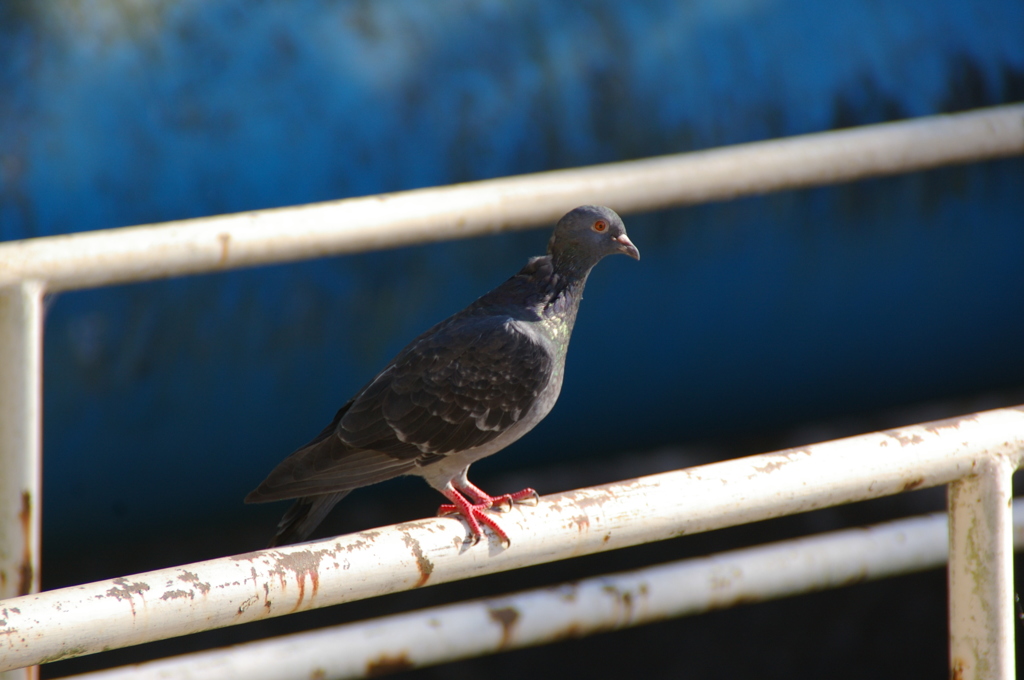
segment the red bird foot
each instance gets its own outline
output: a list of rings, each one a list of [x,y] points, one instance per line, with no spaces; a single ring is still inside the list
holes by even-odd
[[[507,535],[494,518],[484,511],[492,509],[502,512],[509,511],[514,503],[536,505],[540,497],[534,489],[527,488],[515,493],[492,497],[470,483],[457,490],[451,485],[442,492],[454,504],[444,504],[439,507],[438,515],[461,514],[466,520],[473,535],[472,544],[477,544],[483,536],[482,524],[490,528],[499,538],[506,549],[511,543]],[[475,503],[470,502],[466,495],[472,497]]]

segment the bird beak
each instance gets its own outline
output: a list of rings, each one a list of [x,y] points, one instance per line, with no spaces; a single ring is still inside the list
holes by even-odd
[[[624,233],[612,239],[617,243],[618,251],[631,257],[636,260],[640,260],[640,255],[638,249]]]

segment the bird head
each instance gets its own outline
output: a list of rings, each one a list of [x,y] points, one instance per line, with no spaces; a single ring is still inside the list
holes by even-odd
[[[577,262],[585,267],[592,266],[605,256],[618,253],[625,254],[639,261],[640,256],[637,247],[628,239],[622,219],[612,210],[607,207],[588,205],[575,208],[560,219],[549,242],[548,251],[556,260]]]

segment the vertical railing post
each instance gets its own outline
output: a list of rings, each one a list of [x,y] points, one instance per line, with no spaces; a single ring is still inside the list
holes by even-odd
[[[0,289],[0,599],[39,591],[40,521],[41,501],[42,339],[43,310],[42,303],[43,285],[30,281]],[[38,666],[0,674],[3,680],[38,678]]]
[[[950,484],[948,488],[949,520],[949,609],[951,678],[958,680],[1011,680],[1015,677],[1013,584],[1012,495],[1011,480],[1015,465],[1007,459],[993,458],[982,462],[975,473]]]

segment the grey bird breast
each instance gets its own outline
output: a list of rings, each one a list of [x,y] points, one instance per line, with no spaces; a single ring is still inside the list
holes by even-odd
[[[418,462],[422,469],[415,471],[438,490],[472,463],[499,451],[529,432],[550,412],[558,398],[562,383],[565,354],[554,349],[550,340],[528,323],[506,317],[500,320],[492,337],[482,336],[481,341],[458,360],[472,367],[487,366],[478,372],[472,371],[477,389],[464,392],[469,403],[479,396],[486,396],[483,402],[475,402],[477,407],[467,412],[477,429],[493,435],[468,447],[447,445],[445,451],[435,450],[433,442],[428,442],[426,453],[435,455],[421,457]],[[465,379],[468,372],[461,371],[460,379]]]
[[[525,434],[524,425],[538,422],[538,406],[547,406],[540,418],[550,410],[551,404],[542,404],[541,395],[549,393],[556,362],[542,337],[509,316],[484,316],[462,320],[428,332],[404,351],[355,400],[339,424],[338,435],[348,446],[384,451],[400,457],[416,457],[425,465],[440,456],[496,443],[515,431]]]

